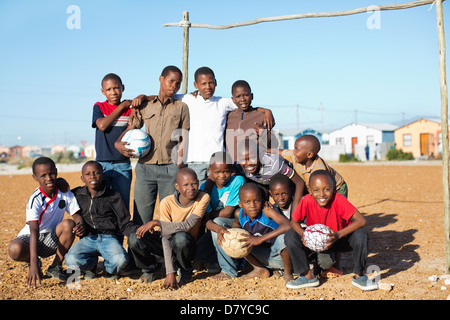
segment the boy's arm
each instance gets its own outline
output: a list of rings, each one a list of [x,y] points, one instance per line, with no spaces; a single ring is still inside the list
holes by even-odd
[[[30,259],[30,264],[29,273],[27,279],[27,283],[28,287],[32,287],[35,288],[41,284],[41,279],[38,261],[38,253],[37,253],[39,234],[39,226],[38,221],[29,221],[30,235],[29,253]]]
[[[126,132],[136,128],[137,127],[133,124],[130,124],[124,132],[119,136],[114,145],[115,148],[123,155],[130,158],[133,157],[133,149],[130,149],[125,146],[129,144],[129,143],[121,141]]]
[[[129,109],[131,105],[131,101],[129,100],[124,100],[118,105],[116,109],[107,116],[102,118],[98,118],[95,122],[96,125],[99,130],[104,131],[124,112],[128,109]]]
[[[353,222],[346,227],[336,232],[335,232],[331,230],[331,236],[330,234],[331,239],[329,240],[330,244],[328,246],[332,245],[333,243],[342,238],[365,226],[367,222],[366,221],[366,220],[358,210],[356,210],[356,212],[352,215],[351,220]]]
[[[295,189],[294,198],[292,204],[292,205],[295,210],[299,204],[303,196],[305,188],[305,184],[302,178],[294,171],[294,173],[291,178],[292,181],[295,185]]]
[[[255,109],[259,112],[265,113],[264,114],[265,116],[264,123],[266,129],[270,130],[276,125],[275,120],[272,113],[270,109],[267,109],[262,107],[258,107]]]
[[[265,215],[269,218],[275,221],[279,226],[274,230],[264,235],[255,237],[250,237],[251,239],[250,241],[251,245],[257,246],[270,239],[275,238],[284,233],[290,229],[290,224],[288,219],[283,215],[279,213],[272,207],[266,203],[266,204],[263,210]]]
[[[74,220],[76,225],[75,226],[72,231],[72,232],[78,236],[83,236],[85,232],[84,221],[80,213],[78,212],[74,214],[73,213],[72,217]]]

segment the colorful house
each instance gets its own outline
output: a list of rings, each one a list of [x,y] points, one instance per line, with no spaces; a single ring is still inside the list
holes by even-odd
[[[441,122],[440,118],[422,118],[399,128],[395,130],[395,138],[396,148],[400,149],[404,152],[411,152],[415,158],[433,158],[442,152],[441,143],[442,139],[441,130]]]

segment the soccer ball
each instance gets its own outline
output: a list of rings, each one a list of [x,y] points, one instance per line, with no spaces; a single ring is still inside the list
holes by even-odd
[[[318,252],[324,251],[325,248],[328,243],[326,242],[329,238],[328,233],[329,235],[330,231],[328,227],[322,224],[313,224],[315,225],[308,226],[305,230],[303,234],[303,238],[304,242],[309,249],[313,251]]]
[[[130,143],[126,147],[133,150],[133,157],[140,158],[146,155],[150,151],[151,147],[151,140],[149,135],[145,132],[139,129],[133,129],[126,132],[121,141]]]
[[[223,236],[224,240],[222,241],[221,246],[225,253],[229,256],[233,258],[242,258],[248,255],[252,249],[251,246],[244,247],[246,244],[246,242],[240,240],[248,238],[246,237],[251,235],[250,233],[243,229],[239,228],[231,228],[226,230],[230,233],[224,233]]]

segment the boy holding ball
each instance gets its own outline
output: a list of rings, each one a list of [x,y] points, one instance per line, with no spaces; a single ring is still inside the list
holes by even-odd
[[[352,280],[353,285],[365,291],[377,289],[378,285],[367,277],[364,273],[367,261],[368,241],[368,236],[365,228],[366,220],[356,208],[343,196],[335,191],[335,181],[328,170],[317,170],[311,174],[309,182],[309,194],[304,197],[292,215],[291,228],[285,235],[285,243],[290,255],[295,273],[299,274],[298,278],[287,283],[285,287],[293,289],[318,286],[320,282],[309,267],[308,257],[311,252],[303,243],[302,238],[304,230],[299,223],[306,219],[306,225],[323,224],[329,228],[329,243],[323,252],[317,254],[317,263],[323,271],[322,276],[329,276],[328,272],[332,270],[338,275],[343,273],[338,270],[339,266],[333,267],[336,262],[336,252],[353,250],[354,271],[355,275]]]

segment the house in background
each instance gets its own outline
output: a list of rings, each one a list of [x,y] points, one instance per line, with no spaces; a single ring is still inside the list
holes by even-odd
[[[322,137],[322,133],[317,131],[313,129],[307,128],[309,129],[301,130],[297,129],[283,130],[280,131],[280,141],[282,142],[280,146],[280,149],[294,149],[294,145],[296,140],[301,136],[306,135],[312,135],[316,136],[319,140],[321,144],[323,144]]]
[[[442,138],[441,131],[441,119],[437,118],[421,118],[395,130],[395,138],[396,148],[400,149],[404,152],[411,152],[415,158],[433,158],[442,152],[441,145]]]
[[[360,160],[367,161],[365,160],[383,159],[388,150],[394,145],[395,139],[395,135],[394,133],[398,126],[391,124],[358,124],[354,123],[333,131],[328,134],[329,144],[333,146],[341,145],[345,146],[345,153],[357,156]]]

